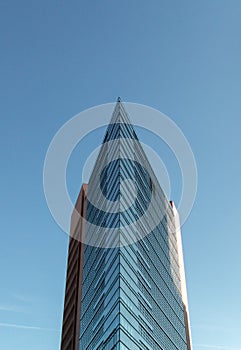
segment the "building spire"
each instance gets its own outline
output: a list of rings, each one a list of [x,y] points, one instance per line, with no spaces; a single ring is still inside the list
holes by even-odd
[[[131,122],[123,104],[122,101],[121,97],[119,96],[117,99],[116,105],[114,109],[110,123],[111,124],[122,123],[131,124]]]
[[[121,97],[118,97],[113,113],[104,138],[104,143],[117,138],[127,138],[134,139],[138,140],[137,136],[135,132],[129,117],[121,100]]]

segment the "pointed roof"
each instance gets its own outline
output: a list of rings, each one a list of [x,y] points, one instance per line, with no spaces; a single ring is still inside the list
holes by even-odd
[[[107,142],[114,139],[121,138],[129,138],[138,140],[138,138],[128,115],[125,109],[120,97],[118,97],[116,105],[110,121],[110,123],[107,128],[103,143],[104,142]]]
[[[128,214],[132,218],[141,217],[146,211],[153,211],[153,217],[154,221],[149,221],[148,217],[143,218],[145,230],[150,228],[150,233],[160,221],[160,217],[156,215],[153,208],[159,206],[161,201],[164,206],[170,206],[160,186],[141,144],[138,139],[133,126],[121,100],[118,98],[101,147],[90,177],[87,194],[89,210],[86,219],[98,227],[98,235],[96,235],[96,229],[90,230],[90,234],[87,240],[91,245],[97,245],[97,241],[101,243],[103,237],[104,246],[113,247],[112,236],[108,238],[106,234],[106,229],[110,230],[115,229],[115,233],[113,237],[121,245],[129,244],[128,241],[133,242],[141,238],[143,229],[136,229],[135,225],[129,226]],[[128,226],[128,237],[126,237],[124,226]],[[118,142],[108,142],[113,140]],[[142,203],[141,206],[137,203]],[[153,204],[151,201],[153,197]]]
[[[116,105],[111,119],[110,124],[122,123],[131,124],[131,122],[129,117],[124,107],[120,97],[118,97]]]

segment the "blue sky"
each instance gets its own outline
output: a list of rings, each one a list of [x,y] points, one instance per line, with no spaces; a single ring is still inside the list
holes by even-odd
[[[1,271],[0,306],[0,348],[6,350],[50,350],[59,348],[65,280],[66,257],[68,238],[55,223],[47,208],[42,187],[42,173],[45,154],[51,139],[64,122],[74,115],[91,106],[114,101],[120,95],[124,101],[142,103],[158,109],[172,118],[184,132],[192,147],[198,167],[199,181],[197,197],[192,213],[183,228],[184,247],[194,350],[216,349],[225,350],[241,349],[240,327],[241,323],[241,253],[241,231],[239,226],[241,189],[240,185],[241,171],[240,153],[241,145],[240,99],[241,93],[240,77],[241,73],[241,8],[239,0],[166,1],[158,0],[147,1],[139,0],[66,1],[0,0],[1,62],[0,66],[1,160],[1,226],[0,267]],[[81,175],[86,153],[101,142],[104,130],[99,130],[85,145],[85,151],[77,147],[69,163],[67,181],[71,197],[75,199],[81,184]],[[140,133],[143,139],[158,151],[158,142],[144,133]],[[166,157],[167,167],[172,167],[171,161]]]

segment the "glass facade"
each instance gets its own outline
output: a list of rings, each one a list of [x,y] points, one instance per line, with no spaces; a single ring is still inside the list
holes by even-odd
[[[103,144],[93,170],[88,186],[85,241],[81,305],[79,350],[109,350],[113,349],[132,350],[187,350],[191,348],[187,335],[187,324],[185,320],[185,306],[183,302],[180,272],[179,253],[173,209],[162,190],[158,182],[125,111],[122,104],[118,101],[110,124],[107,129]]]

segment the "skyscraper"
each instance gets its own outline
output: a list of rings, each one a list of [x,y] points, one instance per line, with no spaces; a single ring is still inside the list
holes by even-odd
[[[82,186],[71,220],[71,235],[69,246],[64,312],[61,345],[61,350],[171,350],[191,350],[191,342],[188,309],[179,220],[174,203],[168,201],[150,165],[122,103],[118,100],[88,184]]]

